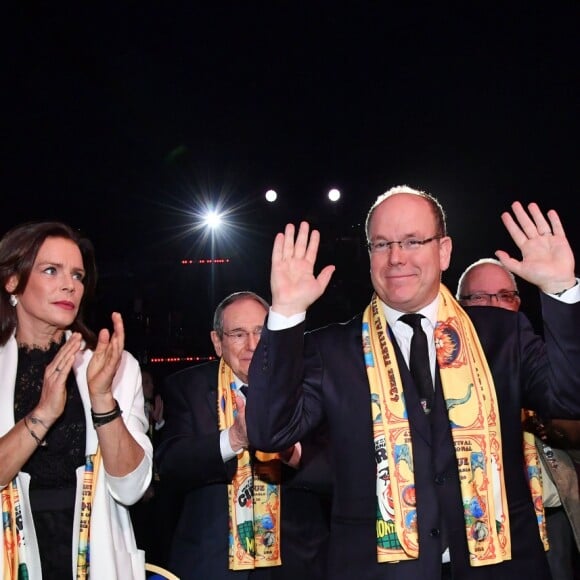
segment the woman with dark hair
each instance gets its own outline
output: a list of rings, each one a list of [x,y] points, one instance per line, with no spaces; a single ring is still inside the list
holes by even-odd
[[[100,579],[114,580],[145,579],[144,555],[136,546],[128,506],[140,500],[151,480],[152,449],[147,430],[139,366],[135,358],[124,350],[124,328],[120,313],[112,313],[113,330],[103,329],[96,336],[83,321],[82,306],[95,291],[97,275],[92,244],[69,226],[58,222],[40,222],[18,225],[0,239],[0,488],[2,496],[3,548],[0,552],[0,568],[3,580],[26,578],[31,580]]]

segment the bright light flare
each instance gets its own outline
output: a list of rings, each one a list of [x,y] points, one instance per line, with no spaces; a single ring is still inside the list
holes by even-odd
[[[212,210],[213,211],[208,211],[205,215],[203,219],[204,224],[211,229],[215,229],[219,228],[222,223],[222,216],[218,211]]]
[[[272,203],[275,202],[278,196],[276,191],[271,189],[265,193],[265,198],[268,202]]]
[[[340,198],[341,194],[339,190],[335,188],[332,189],[328,191],[328,199],[333,202],[337,202]]]

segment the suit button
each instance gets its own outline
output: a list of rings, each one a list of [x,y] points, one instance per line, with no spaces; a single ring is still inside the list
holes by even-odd
[[[442,485],[445,483],[446,479],[444,475],[439,475],[435,476],[435,483],[438,485]]]
[[[430,532],[430,536],[435,538],[440,536],[440,530],[436,528],[432,528]]]

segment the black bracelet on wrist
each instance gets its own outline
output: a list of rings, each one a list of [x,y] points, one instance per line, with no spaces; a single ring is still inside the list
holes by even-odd
[[[115,398],[115,408],[109,412],[101,413],[95,413],[91,408],[91,415],[94,427],[97,428],[106,424],[121,416],[122,415],[122,411],[117,400]]]
[[[32,424],[35,425],[39,424],[44,427],[48,432],[49,428],[44,421],[34,415],[29,415],[29,419]]]
[[[47,443],[45,439],[39,438],[35,432],[28,423],[28,418],[26,415],[24,418],[24,424],[26,428],[37,444],[38,447],[46,447]],[[34,424],[41,423],[44,427],[44,423],[35,417],[31,416],[30,419]]]

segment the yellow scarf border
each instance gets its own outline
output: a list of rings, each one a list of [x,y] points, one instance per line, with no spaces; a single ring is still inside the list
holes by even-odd
[[[19,492],[16,477],[1,491],[2,509],[2,514],[4,542],[3,548],[4,552],[4,563],[3,580],[15,580],[28,577],[28,569],[25,561],[26,543],[26,538],[21,515],[21,509]]]
[[[532,498],[540,535],[545,551],[549,551],[549,544],[546,526],[546,521],[543,500],[543,481],[542,466],[537,447],[534,435],[527,431],[523,431],[523,445],[524,461],[526,469],[526,475]],[[534,411],[522,409],[522,423],[527,417],[535,415]]]
[[[280,482],[281,466],[279,455],[257,451],[253,462],[249,450],[245,449],[238,453],[237,471],[228,487],[229,529],[229,570],[240,570],[281,565],[280,542]],[[218,373],[218,418],[220,431],[232,426],[237,413],[235,398],[234,394],[236,390],[233,371],[221,358]]]
[[[14,478],[7,487],[3,489],[1,493],[4,540],[4,563],[3,580],[20,580],[28,577],[28,568],[26,562],[26,533],[23,526],[19,491],[17,478]],[[89,576],[90,563],[89,559],[90,551],[89,547],[90,541],[89,537],[91,513],[95,485],[101,460],[100,446],[96,454],[86,456],[83,483],[83,490],[79,537],[79,547],[77,565],[77,580],[86,580]]]
[[[92,507],[99,468],[102,462],[100,446],[98,446],[96,454],[92,455],[87,455],[85,461],[85,467],[83,479],[82,504],[80,518],[77,566],[77,580],[87,580],[90,576],[90,527]]]
[[[441,285],[435,340],[438,364],[457,457],[465,517],[465,528],[471,566],[489,565],[512,559],[508,510],[504,479],[501,437],[496,396],[492,376],[475,330],[469,318],[445,286]],[[377,556],[379,562],[392,562],[417,558],[419,554],[413,466],[413,451],[401,380],[394,349],[387,329],[387,324],[378,297],[374,295],[363,316],[363,346],[371,394],[371,404],[377,465]]]

